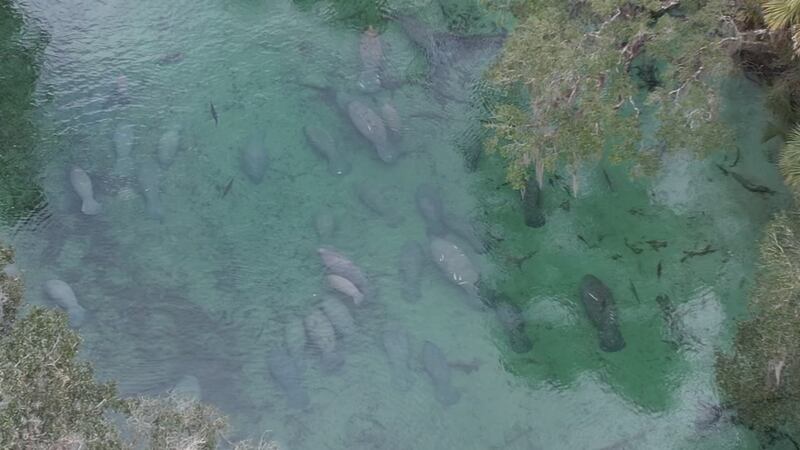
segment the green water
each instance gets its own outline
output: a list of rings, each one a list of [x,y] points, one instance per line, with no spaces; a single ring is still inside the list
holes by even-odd
[[[543,190],[548,225],[536,230],[523,225],[518,198],[505,184],[500,161],[485,158],[470,172],[457,143],[476,133],[475,111],[471,104],[438,97],[422,82],[368,95],[358,92],[359,40],[363,26],[380,16],[372,2],[104,2],[58,2],[22,1],[26,20],[49,34],[36,92],[41,178],[30,181],[43,187],[48,203],[26,221],[0,227],[0,238],[14,244],[31,302],[55,306],[45,295],[41,285],[54,277],[69,282],[86,311],[84,356],[94,362],[100,377],[116,379],[123,394],[166,392],[187,374],[199,379],[202,398],[230,415],[237,437],[271,435],[289,449],[356,448],[543,448],[756,448],[753,436],[725,420],[706,430],[695,425],[705,405],[720,401],[713,377],[713,353],[726,347],[734,320],[740,316],[750,287],[760,226],[789,200],[765,154],[773,147],[760,144],[761,92],[748,81],[734,78],[725,85],[726,119],[736,129],[740,156],[735,170],[780,192],[767,198],[747,191],[713,164],[734,164],[736,149],[721,149],[702,162],[686,155],[665,155],[662,170],[653,178],[630,180],[625,169],[600,164],[581,171],[578,198],[570,198],[555,180]],[[440,185],[448,211],[469,217],[485,231],[492,250],[479,255],[461,241],[487,284],[506,292],[523,311],[533,350],[515,354],[493,313],[469,308],[462,293],[429,262],[423,269],[421,297],[413,304],[402,297],[398,265],[402,246],[410,240],[426,242],[425,225],[414,204],[414,192],[422,181]],[[311,407],[304,411],[288,407],[285,394],[270,375],[266,354],[284,341],[284,325],[308,316],[326,289],[317,249],[322,244],[335,246],[363,268],[379,292],[370,303],[352,309],[358,334],[336,342],[346,360],[340,371],[325,371],[311,348],[300,358]],[[342,113],[309,85],[353,93],[373,105],[392,102],[402,118],[401,159],[393,165],[383,164]],[[181,144],[173,164],[159,173],[163,221],[148,218],[134,170],[119,173],[113,133],[121,124],[134,127],[133,166],[154,160],[161,135],[175,125],[182,127]],[[616,353],[603,353],[578,297],[578,283],[586,272],[602,278],[615,294],[626,349]],[[388,70],[400,79],[420,79],[429,69],[421,52],[396,23],[379,22]],[[381,5],[386,8],[406,7],[436,27],[491,29],[492,17],[476,15],[480,8],[398,0]],[[451,378],[461,400],[448,408],[436,400],[432,383],[419,362],[423,341],[436,343],[455,367]],[[413,384],[408,392],[396,388],[381,342],[383,329],[400,326],[411,335]],[[353,167],[347,175],[333,176],[307,143],[302,126],[314,124],[329,130]],[[262,184],[253,184],[240,168],[240,154],[254,135],[265,134],[271,165]],[[90,174],[102,213],[85,217],[69,182],[69,169],[77,164]],[[394,227],[365,207],[353,192],[359,185],[378,191],[403,222]],[[332,237],[321,242],[313,221],[321,210],[332,211],[338,225]],[[671,329],[655,298],[666,294],[675,308]],[[478,76],[482,65],[456,60],[462,75]],[[452,87],[455,98],[469,99],[470,84]],[[681,261],[687,251],[700,251],[709,244],[715,252]],[[219,123],[215,125],[208,106],[213,102]]]

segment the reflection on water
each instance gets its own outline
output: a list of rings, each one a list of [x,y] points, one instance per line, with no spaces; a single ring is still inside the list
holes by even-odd
[[[746,190],[713,166],[727,157],[723,151],[702,162],[680,155],[664,159],[664,170],[652,180],[631,180],[623,169],[585,167],[580,198],[571,198],[558,175],[549,179],[535,205],[547,218],[527,227],[520,199],[504,185],[503,170],[495,160],[475,160],[480,133],[475,84],[504,39],[487,16],[461,15],[454,6],[406,8],[400,0],[384,5],[394,19],[367,26],[342,11],[359,11],[358,2],[313,3],[71,2],[27,2],[25,11],[51,34],[38,94],[53,100],[41,109],[40,127],[55,136],[41,144],[48,205],[1,234],[15,245],[32,300],[69,310],[86,341],[85,352],[102,376],[117,379],[124,394],[190,390],[230,414],[241,436],[255,436],[269,430],[288,448],[747,448],[749,435],[726,420],[714,387],[712,363],[748,287],[758,227],[786,197],[765,198]],[[742,132],[740,172],[772,175],[758,181],[779,190],[778,177],[762,156],[756,136]],[[730,123],[758,116],[757,90],[742,80],[729,82]],[[581,279],[589,273],[598,281],[581,292]]]

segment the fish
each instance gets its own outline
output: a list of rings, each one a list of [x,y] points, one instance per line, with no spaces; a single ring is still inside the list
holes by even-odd
[[[422,357],[424,370],[429,376],[432,382],[436,399],[444,406],[449,406],[453,405],[459,401],[461,396],[460,392],[453,387],[451,380],[451,371],[446,358],[442,350],[430,341],[425,341],[423,345],[423,353]]]
[[[527,332],[522,311],[519,307],[507,300],[496,301],[494,309],[496,317],[502,326],[508,337],[511,348],[515,353],[527,353],[531,351],[533,347],[532,342]]]
[[[415,380],[411,367],[411,354],[408,333],[399,326],[391,325],[383,332],[382,339],[383,349],[387,356],[392,380],[393,384],[401,391],[408,391],[413,384]]]
[[[73,327],[78,328],[84,324],[86,317],[86,310],[80,305],[74,292],[68,283],[57,279],[52,279],[45,282],[44,287],[45,294],[67,313],[70,323]]]
[[[603,282],[593,275],[585,275],[581,281],[580,290],[580,296],[589,320],[597,330],[601,350],[608,352],[614,352],[622,350],[626,345],[620,330],[617,312],[612,292]]]
[[[662,274],[662,261],[659,261],[656,268],[657,278],[660,279]]]
[[[221,192],[221,198],[225,198],[231,190],[233,186],[235,178],[231,176],[231,179],[226,184],[223,188]]]
[[[634,283],[630,280],[629,281],[629,286],[632,293],[637,302],[637,303],[641,303],[641,301],[638,293]]]
[[[325,277],[329,287],[335,291],[345,295],[350,298],[355,306],[357,306],[364,302],[365,296],[350,280],[341,276],[333,274],[330,274]]]
[[[91,216],[99,214],[101,212],[102,208],[101,204],[95,200],[93,188],[91,180],[89,176],[82,168],[76,166],[71,169],[70,178],[71,184],[75,192],[82,201],[81,212],[85,215]]]
[[[218,115],[214,106],[213,101],[211,101],[212,102],[209,102],[210,107],[210,111],[213,121],[214,119],[215,126],[218,126]]]
[[[304,410],[308,409],[310,405],[310,399],[303,379],[302,372],[292,357],[282,348],[275,348],[268,353],[267,360],[267,365],[272,378],[285,394],[288,406],[293,409]]]

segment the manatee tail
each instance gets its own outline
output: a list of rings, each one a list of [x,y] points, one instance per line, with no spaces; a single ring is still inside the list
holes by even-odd
[[[82,307],[80,305],[76,305],[68,310],[67,314],[69,318],[69,321],[73,328],[80,328],[86,320],[86,310]]]
[[[328,373],[332,373],[337,371],[341,369],[345,362],[344,355],[339,351],[337,350],[330,353],[323,354],[321,362],[323,370]]]
[[[92,198],[88,198],[83,201],[81,210],[83,214],[93,216],[91,215],[96,215],[100,213],[102,208],[100,203]]]

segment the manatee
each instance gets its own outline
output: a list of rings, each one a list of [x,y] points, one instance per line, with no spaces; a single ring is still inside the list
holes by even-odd
[[[304,410],[310,406],[310,399],[303,380],[302,372],[291,356],[282,348],[274,348],[268,353],[267,360],[267,364],[271,375],[276,384],[282,389],[287,398],[287,403],[290,408]]]
[[[328,295],[320,304],[320,308],[330,321],[337,333],[343,337],[349,337],[355,333],[355,323],[353,317],[346,305],[336,298]]]
[[[320,354],[323,368],[330,371],[337,369],[343,364],[344,360],[343,356],[339,351],[336,344],[336,337],[335,330],[332,324],[325,314],[319,309],[315,309],[305,318],[304,323],[309,342]]]
[[[414,377],[410,367],[411,354],[408,333],[399,327],[391,326],[384,331],[382,338],[383,347],[388,359],[392,379],[395,386],[402,391],[407,391],[412,385],[414,381]]]
[[[443,222],[447,230],[451,232],[466,242],[478,253],[482,254],[488,251],[487,245],[479,236],[470,220],[468,218],[449,213],[444,213],[442,217]]]
[[[438,401],[445,406],[450,406],[458,402],[460,398],[460,393],[451,385],[451,376],[450,367],[442,350],[437,346],[429,341],[424,341],[422,358],[424,369],[431,379],[434,387],[435,395]]]
[[[364,300],[364,294],[348,279],[338,275],[333,274],[329,274],[325,277],[329,287],[335,291],[345,295],[350,298],[355,306],[360,305]]]
[[[11,263],[3,267],[1,272],[10,278],[18,278],[22,275],[19,269],[16,264],[17,263]]]
[[[369,292],[369,285],[368,280],[362,269],[357,266],[340,252],[330,247],[319,247],[318,253],[329,274],[338,275],[348,280],[354,284],[361,293],[366,294]]]
[[[451,282],[461,287],[469,294],[477,296],[477,285],[479,278],[479,273],[469,257],[465,254],[463,250],[453,243],[442,238],[433,237],[430,242],[430,250],[433,260],[440,269]]]
[[[115,162],[114,173],[119,176],[129,176],[133,174],[134,163],[132,157],[132,150],[134,142],[134,129],[133,125],[127,124],[119,124],[115,130],[113,139],[115,147],[114,147],[116,158]]]
[[[362,64],[358,80],[358,84],[361,89],[368,93],[373,93],[378,91],[381,86],[381,74],[383,63],[384,54],[381,40],[379,35],[375,29],[370,27],[360,35],[359,52]]]
[[[145,209],[148,216],[159,221],[163,220],[163,212],[160,193],[160,170],[157,164],[153,160],[149,159],[140,165],[138,172],[138,180],[140,189],[145,200]]]
[[[298,318],[291,318],[284,324],[284,342],[288,353],[297,363],[300,368],[302,368],[302,361],[304,360],[305,350],[307,343],[304,325],[302,320]]]
[[[380,112],[382,118],[390,134],[395,138],[399,138],[402,125],[400,116],[393,104],[387,101],[381,105]]]
[[[319,239],[322,241],[329,241],[335,235],[337,228],[337,223],[336,218],[332,212],[328,209],[321,209],[314,217],[314,222],[315,230]]]
[[[351,169],[351,165],[342,152],[338,149],[332,136],[324,128],[311,125],[303,128],[306,137],[310,145],[314,150],[318,154],[328,161],[328,172],[334,175],[345,175],[349,173]]]
[[[252,138],[241,154],[241,165],[242,169],[249,179],[255,184],[260,184],[263,180],[268,168],[268,156],[264,139],[262,136]]]
[[[375,190],[376,189],[367,184],[360,184],[356,189],[356,194],[361,203],[371,211],[385,220],[390,227],[398,227],[404,220],[397,210],[388,203],[385,197]]]
[[[192,375],[185,375],[180,379],[172,389],[170,389],[169,394],[179,399],[192,402],[199,402],[202,398],[202,390],[198,379]]]
[[[528,353],[532,348],[532,343],[526,331],[525,324],[521,309],[508,301],[500,301],[495,304],[495,314],[507,335],[512,350],[517,353]]]
[[[618,317],[612,293],[603,282],[593,275],[587,275],[582,278],[580,289],[580,295],[588,317],[597,330],[600,346],[603,351],[610,352],[620,351],[626,346],[618,323]]]
[[[421,296],[421,277],[425,259],[423,251],[419,243],[415,241],[411,241],[404,244],[401,251],[399,265],[399,271],[401,279],[401,290],[405,299],[410,302],[417,302]]]
[[[546,221],[541,204],[541,193],[537,182],[534,177],[530,177],[527,182],[522,201],[522,207],[524,220],[526,225],[533,228],[538,228],[544,226]]]
[[[360,89],[365,93],[372,94],[378,92],[381,87],[381,70],[378,68],[372,67],[374,68],[362,68],[358,75],[357,84]]]
[[[95,200],[92,183],[88,174],[81,167],[72,167],[70,174],[70,182],[75,192],[82,201],[81,212],[86,215],[96,215],[100,213],[102,205]]]
[[[422,183],[417,188],[415,195],[415,200],[418,210],[426,224],[427,231],[429,235],[442,237],[446,234],[446,228],[444,222],[444,205],[438,188],[432,184],[426,183]]]
[[[393,163],[397,158],[396,150],[389,144],[387,133],[383,120],[375,111],[365,104],[358,100],[353,100],[347,106],[348,115],[358,131],[363,136],[373,145],[380,160],[386,163]]]
[[[170,167],[173,162],[179,148],[180,142],[180,127],[174,127],[164,133],[159,140],[158,147],[158,160],[162,168],[166,169]]]
[[[61,280],[53,279],[45,282],[44,289],[47,296],[65,310],[73,327],[80,327],[86,319],[86,310],[79,304],[74,292],[68,284]]]

